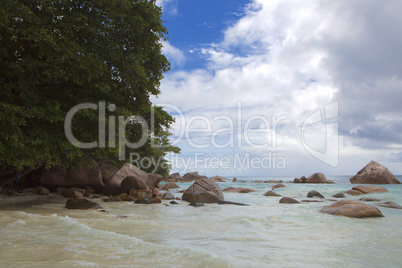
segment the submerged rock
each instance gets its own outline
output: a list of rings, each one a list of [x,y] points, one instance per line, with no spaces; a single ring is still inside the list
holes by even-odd
[[[231,187],[229,187],[221,191],[225,192],[238,193],[243,193],[256,192],[256,190],[249,188],[243,188],[239,187],[237,188]]]
[[[193,202],[188,205],[196,207],[206,206],[201,202]]]
[[[271,188],[273,190],[278,188],[282,188],[286,187],[284,184],[280,183],[275,185]]]
[[[68,198],[66,202],[66,208],[69,209],[77,209],[81,210],[94,209],[102,209],[102,206],[85,198]]]
[[[371,217],[384,217],[380,210],[375,207],[358,201],[350,200],[340,200],[328,206],[323,207],[319,212],[334,215],[358,218]]]
[[[337,198],[346,198],[346,196],[342,193],[338,193],[333,195],[332,196],[332,197]]]
[[[362,197],[364,198],[360,198],[359,201],[366,202],[376,202],[381,201],[381,199],[375,198]]]
[[[229,180],[229,179],[219,176],[213,176],[215,177],[211,177],[210,179],[216,182],[225,182]]]
[[[401,207],[399,204],[389,201],[388,202],[384,202],[375,204],[376,206],[380,206],[388,208],[401,209],[402,209],[402,205]]]
[[[389,191],[385,188],[380,186],[376,186],[360,185],[361,186],[356,186],[351,189],[354,190],[362,192],[364,194],[379,192],[387,192]]]
[[[356,175],[349,179],[352,184],[400,184],[399,180],[384,166],[374,161],[372,161],[369,163],[359,171]]]

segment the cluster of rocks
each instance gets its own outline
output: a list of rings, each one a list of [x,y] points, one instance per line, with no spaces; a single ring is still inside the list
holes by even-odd
[[[314,184],[318,183],[333,184],[334,182],[326,178],[324,174],[322,173],[315,173],[313,174],[307,178],[304,176],[297,178],[294,179],[293,183],[314,183]]]
[[[195,171],[196,172],[189,172],[182,176],[181,177],[180,173],[174,173],[170,175],[169,176],[165,181],[168,182],[175,182],[182,183],[193,182],[202,179],[207,179],[208,177],[201,175],[197,174],[199,173]],[[229,180],[229,179],[219,176],[214,176],[209,178],[210,179],[216,182],[225,182]]]

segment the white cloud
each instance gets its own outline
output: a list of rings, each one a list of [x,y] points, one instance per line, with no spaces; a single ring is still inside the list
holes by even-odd
[[[293,174],[308,175],[313,172],[322,171],[333,173],[354,173],[372,159],[391,165],[391,156],[397,156],[400,148],[394,144],[402,142],[402,122],[397,117],[402,111],[400,103],[402,79],[402,55],[399,51],[402,44],[402,30],[397,26],[402,24],[402,18],[396,13],[399,1],[281,1],[254,0],[246,9],[245,15],[224,32],[224,42],[200,48],[201,53],[208,57],[208,64],[206,69],[168,73],[162,83],[162,94],[157,102],[176,104],[185,114],[187,119],[201,114],[213,121],[211,133],[196,136],[204,142],[210,140],[212,133],[222,125],[212,119],[217,116],[226,115],[233,119],[237,128],[238,117],[237,105],[241,100],[242,110],[241,125],[254,116],[261,115],[271,120],[273,116],[287,116],[275,131],[277,142],[276,148],[257,149],[245,144],[244,129],[234,137],[241,136],[242,146],[233,148],[198,150],[181,141],[183,155],[193,155],[196,151],[219,155],[233,155],[237,152],[249,152],[262,158],[268,151],[280,154],[287,160],[287,172]],[[335,100],[339,100],[339,121],[341,137],[340,164],[337,170],[329,167],[310,156],[303,148],[301,142],[301,126],[309,114]],[[322,147],[322,133],[318,132],[309,138]],[[255,135],[255,142],[270,141],[270,134]],[[272,174],[281,173],[281,170],[267,170]],[[356,166],[350,166],[350,159],[355,159]],[[230,175],[230,170],[219,170]],[[176,123],[176,131],[181,127]]]
[[[178,7],[177,9],[178,4],[178,0],[157,0],[155,4],[161,7],[163,12],[168,14],[174,16],[178,14]]]
[[[162,50],[163,54],[167,57],[170,62],[180,65],[184,63],[185,59],[185,56],[183,52],[179,49],[170,44],[168,41],[162,41],[163,48]]]

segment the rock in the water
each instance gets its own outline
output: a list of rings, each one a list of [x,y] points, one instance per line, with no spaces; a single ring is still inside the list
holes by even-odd
[[[229,180],[229,179],[219,176],[213,176],[215,177],[211,177],[210,179],[216,182],[225,182]]]
[[[165,200],[170,200],[175,199],[175,197],[172,193],[168,192],[166,192],[165,194],[164,192],[162,199]]]
[[[306,179],[306,183],[322,183],[333,184],[333,182],[331,180],[327,179],[323,173],[314,173]]]
[[[243,193],[256,192],[256,190],[249,188],[245,188],[237,187],[239,188],[237,188],[231,187],[227,188],[221,191],[225,192],[238,193]]]
[[[279,203],[291,204],[300,203],[300,202],[293,198],[289,197],[282,197],[279,201]]]
[[[385,167],[377,162],[373,161],[370,162],[354,176],[350,178],[350,182],[353,184],[400,184],[399,180]]]
[[[264,193],[264,196],[268,196],[281,197],[281,195],[277,193],[276,193],[273,191],[266,191],[268,192]]]
[[[165,181],[170,182],[178,182],[183,180],[183,179],[180,175],[179,173],[174,173],[170,175],[169,175],[167,180]]]
[[[361,186],[356,186],[351,189],[354,190],[362,192],[364,194],[379,192],[387,192],[389,191],[385,188],[380,186],[375,186],[359,185]]]
[[[149,203],[151,204],[155,204],[162,203],[162,202],[161,198],[157,197],[153,197],[155,198],[151,198]]]
[[[189,181],[195,181],[201,179],[207,179],[207,177],[206,176],[202,176],[197,173],[199,172],[189,172],[187,173],[183,176],[183,178],[184,180]]]
[[[82,210],[93,209],[102,209],[102,206],[85,198],[68,198],[66,202],[66,208],[69,209],[78,209]]]
[[[388,201],[389,202],[384,202],[375,204],[375,205],[385,207],[387,208],[402,209],[402,206],[401,206],[394,202]]]
[[[286,187],[284,184],[280,183],[275,185],[271,188],[273,190],[278,188],[282,188]]]
[[[138,204],[150,204],[150,199],[146,198],[144,199],[138,199],[133,203]]]
[[[179,186],[174,182],[170,182],[166,184],[161,186],[161,190],[167,190],[180,188],[180,186]]]
[[[237,178],[233,178],[232,182],[238,182]]]
[[[313,190],[311,191],[307,194],[307,197],[311,198],[314,197],[323,198],[325,197],[318,192],[319,191]]]
[[[182,199],[191,203],[197,202],[206,203],[218,203],[224,200],[224,197],[222,192],[218,185],[213,181],[209,179],[199,179],[185,191],[182,197]]]
[[[375,207],[358,201],[348,200],[340,200],[328,206],[322,208],[319,212],[335,215],[358,218],[371,217],[383,217],[383,214]]]
[[[355,190],[349,190],[344,193],[354,196],[361,195],[363,194],[363,193],[359,191]]]
[[[346,198],[346,196],[342,193],[338,193],[333,195],[332,196],[332,197],[337,198]]]
[[[306,177],[304,176],[303,176],[299,178],[295,178],[293,182],[294,183],[306,183],[307,181]]]
[[[360,198],[359,201],[366,202],[377,202],[382,200],[380,199],[374,198],[362,197],[364,198]]]
[[[61,187],[69,188],[74,187],[84,188],[88,186],[98,191],[102,191],[103,185],[101,171],[98,164],[94,161],[90,161],[89,163],[83,163],[89,166],[72,171],[68,171],[62,168],[58,167],[53,168],[49,171],[45,171],[40,178],[39,183],[44,186]]]
[[[171,201],[170,204],[177,205],[175,204],[179,204],[179,203],[175,201]]]

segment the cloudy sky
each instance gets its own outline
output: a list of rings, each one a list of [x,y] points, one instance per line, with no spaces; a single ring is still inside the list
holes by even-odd
[[[167,156],[173,166],[173,172],[183,173],[196,170],[205,175],[242,176],[307,176],[315,172],[322,172],[328,175],[353,175],[371,160],[379,161],[395,174],[402,174],[402,51],[402,2],[398,0],[377,1],[369,0],[322,1],[284,0],[207,0],[199,1],[177,0],[160,0],[170,40],[164,43],[164,53],[172,63],[172,70],[165,74],[161,87],[162,94],[152,101],[163,106],[177,119],[172,129],[172,142],[182,149],[181,154]]]

